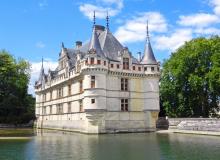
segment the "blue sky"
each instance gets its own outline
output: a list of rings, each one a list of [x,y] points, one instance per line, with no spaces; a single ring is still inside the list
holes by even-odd
[[[43,0],[0,0],[0,17],[1,21],[0,30],[0,49],[5,49],[9,51],[16,57],[21,57],[28,60],[32,63],[32,75],[30,87],[30,92],[33,92],[33,83],[36,79],[39,71],[41,58],[45,58],[45,65],[46,69],[50,68],[54,69],[58,58],[58,54],[60,50],[61,42],[64,42],[65,46],[69,48],[74,47],[75,41],[79,40],[84,42],[90,39],[92,27],[92,12],[96,9],[97,24],[105,25],[106,10],[108,10],[110,17],[110,30],[119,40],[125,47],[126,45],[135,57],[138,51],[143,52],[145,39],[146,35],[145,30],[147,19],[149,22],[149,27],[152,45],[157,60],[161,61],[169,57],[170,53],[187,41],[193,38],[203,36],[208,37],[212,35],[220,33],[219,25],[220,21],[220,0],[130,0]]]

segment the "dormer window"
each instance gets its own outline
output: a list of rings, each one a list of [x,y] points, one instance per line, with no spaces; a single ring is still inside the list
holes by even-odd
[[[147,67],[144,67],[144,71],[147,71]]]
[[[121,68],[120,67],[118,63],[117,65],[117,69]]]
[[[90,60],[90,64],[94,64],[94,59],[93,56]]]
[[[138,71],[141,71],[141,67],[138,67]]]
[[[129,58],[123,58],[123,69],[124,69],[128,70],[129,68]]]
[[[133,66],[133,70],[135,70],[135,68],[137,67]]]

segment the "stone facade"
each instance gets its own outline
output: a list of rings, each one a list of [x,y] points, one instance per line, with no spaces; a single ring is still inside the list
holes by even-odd
[[[154,131],[159,110],[159,86],[160,68],[159,63],[155,60],[148,36],[143,57],[138,60],[134,58],[127,48],[122,46],[118,41],[111,33],[108,28],[94,24],[92,35],[90,42],[83,45],[77,40],[76,48],[70,49],[65,48],[63,44],[59,56],[59,64],[55,71],[48,71],[48,75],[44,73],[43,64],[39,80],[35,83],[37,128],[45,128],[63,130],[75,131],[87,133],[105,133],[128,132],[137,132]]]
[[[209,131],[220,132],[220,119],[214,118],[169,118],[169,128],[172,129],[184,130],[199,131]]]

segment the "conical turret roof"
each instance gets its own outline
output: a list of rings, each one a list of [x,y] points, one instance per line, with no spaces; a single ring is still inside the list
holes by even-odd
[[[42,60],[42,64],[40,72],[39,78],[37,82],[37,84],[43,84],[45,79],[45,76],[43,64],[43,57]]]
[[[145,47],[144,53],[143,57],[141,61],[142,64],[157,64],[157,62],[152,49],[150,41],[148,29],[148,24],[147,27],[147,35]]]
[[[96,28],[94,25],[93,30],[91,40],[90,39],[89,51],[95,51],[95,53],[99,56],[104,57],[104,54],[101,48],[101,47],[98,37],[96,30]]]

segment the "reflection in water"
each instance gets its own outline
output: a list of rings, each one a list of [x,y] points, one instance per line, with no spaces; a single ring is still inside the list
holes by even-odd
[[[66,132],[57,132],[53,131],[39,130],[36,137],[30,140],[0,140],[0,160],[9,160],[13,159],[20,160],[92,160],[143,160],[147,159],[152,160],[160,160],[158,159],[168,160],[207,159],[219,159],[220,141],[220,137],[201,136],[174,134],[141,133],[137,134],[119,134],[97,135],[89,135]]]
[[[164,159],[169,159],[188,160],[200,159],[211,160],[219,160],[220,152],[220,137],[210,136],[199,135],[181,134],[166,134],[164,135],[159,135],[160,147],[162,155],[163,158],[164,156]]]
[[[56,133],[49,131],[47,131],[42,133],[38,133],[36,138],[30,143],[26,147],[26,155],[27,159],[45,159],[46,156],[48,160],[49,159],[72,159],[76,160],[81,159],[89,160],[104,159],[106,160],[111,159],[117,160],[126,159],[145,159],[147,155],[151,159],[155,160],[159,159],[159,154],[157,153],[159,149],[156,142],[156,138],[154,134],[121,134],[113,135],[115,134],[103,135],[90,135],[71,133],[62,133],[60,132]],[[145,145],[148,144],[148,146]]]

